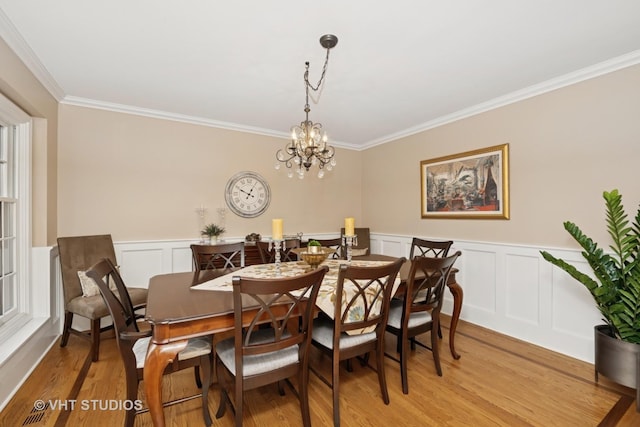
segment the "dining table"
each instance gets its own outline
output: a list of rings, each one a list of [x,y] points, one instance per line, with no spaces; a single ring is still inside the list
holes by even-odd
[[[276,273],[276,264],[268,264],[239,268],[219,270],[203,270],[199,272],[186,272],[163,274],[152,277],[149,282],[148,296],[145,318],[152,328],[152,336],[147,352],[143,375],[145,391],[150,415],[154,426],[165,426],[162,398],[162,379],[164,370],[186,346],[188,339],[230,331],[234,328],[233,292],[230,281],[233,276],[271,277],[275,274],[292,276],[309,270],[310,267],[301,261],[289,263],[281,263]],[[323,264],[330,268],[322,285],[316,305],[328,315],[333,316],[331,292],[335,288],[338,266],[348,261],[344,260],[326,260]],[[460,357],[455,351],[453,340],[462,304],[462,290],[452,273],[447,284],[454,297],[454,308],[449,336],[452,355],[456,359]],[[368,255],[352,259],[351,264],[364,266],[392,262],[398,258],[384,255]],[[401,293],[409,274],[410,262],[406,261],[402,266],[394,287],[397,292]]]

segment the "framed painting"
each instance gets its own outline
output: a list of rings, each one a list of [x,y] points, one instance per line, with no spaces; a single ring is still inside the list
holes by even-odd
[[[508,143],[472,151],[426,160],[420,161],[421,181],[421,218],[509,219],[509,178]]]

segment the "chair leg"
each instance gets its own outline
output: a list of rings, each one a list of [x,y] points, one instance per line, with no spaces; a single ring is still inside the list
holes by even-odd
[[[243,381],[239,376],[235,376],[235,423],[236,427],[242,427],[243,421]]]
[[[207,354],[209,355],[205,355],[200,358],[204,379],[204,386],[202,386],[202,404],[203,418],[206,426],[209,427],[212,425],[212,421],[209,410],[208,403],[208,393],[211,383],[211,375],[212,353]]]
[[[333,403],[333,409],[334,427],[339,427],[340,425],[339,395],[339,359],[336,351],[334,348],[332,371],[332,381]]]
[[[194,369],[194,374],[195,380],[197,387],[201,389],[202,387],[202,382],[200,372],[200,368],[199,366],[195,366]]]
[[[132,403],[136,401],[138,392],[139,382],[137,378],[137,373],[135,369],[128,372],[125,366],[126,382],[126,386],[127,400],[130,404],[131,408],[126,411],[124,427],[133,427],[136,414],[136,407]]]
[[[431,335],[431,349],[433,356],[434,361],[436,370],[438,376],[442,376],[442,372],[439,355],[439,339],[434,331],[435,328],[432,328]]]
[[[382,396],[384,403],[388,405],[390,401],[386,381],[386,377],[384,367],[384,344],[383,339],[379,339],[378,341],[376,354],[378,375]]]
[[[217,420],[218,419],[225,415],[227,402],[229,401],[229,397],[227,392],[227,388],[226,377],[222,371],[224,369],[221,365],[221,362],[216,358],[215,370],[215,374],[220,388],[220,400],[216,416]]]
[[[74,314],[71,312],[66,311],[65,314],[63,332],[60,344],[60,347],[64,347],[67,345],[70,334],[70,331]]]
[[[348,359],[345,361],[346,367],[347,372],[353,372],[353,368],[352,359]]]
[[[226,406],[228,398],[227,391],[223,388],[221,388],[220,393],[220,400],[217,412],[216,413],[216,418],[218,419],[222,417],[226,412]]]
[[[409,348],[408,338],[402,333],[398,338],[400,346],[400,363],[401,379],[402,389],[404,394],[408,394],[408,387],[407,364],[407,355]]]
[[[91,343],[92,361],[94,362],[98,361],[99,357],[100,337],[100,318],[91,321]]]
[[[299,374],[299,382],[298,386],[303,425],[305,427],[310,427],[311,425],[309,404],[308,395],[309,369],[307,363],[304,363],[304,366],[301,366]]]

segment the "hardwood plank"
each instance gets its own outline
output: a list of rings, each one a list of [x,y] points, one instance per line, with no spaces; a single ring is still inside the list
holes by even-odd
[[[420,347],[408,357],[409,395],[402,394],[398,362],[384,358],[391,403],[387,406],[382,402],[376,372],[355,362],[353,372],[340,369],[341,418],[343,426],[399,425],[406,426],[578,426],[640,426],[640,414],[635,412],[635,391],[615,384],[600,376],[600,383],[594,383],[593,366],[462,321],[459,325],[456,346],[462,358],[454,361],[448,349],[447,331],[444,327],[441,349],[442,377],[436,375],[431,352]],[[115,409],[101,410],[98,405],[121,401],[125,393],[124,373],[114,339],[107,336],[103,338],[100,361],[89,366],[83,379],[82,369],[89,352],[89,342],[72,336],[64,349],[54,346],[0,415],[0,425],[20,425],[30,415],[36,399],[53,400],[77,399],[76,408],[65,411],[53,407],[36,413],[40,418],[34,425],[42,426],[69,425],[109,426],[122,424],[125,412]],[[299,402],[290,389],[281,397],[273,385],[248,392],[245,398],[244,426],[282,425],[301,426]],[[310,379],[310,405],[313,425],[332,426],[332,391],[312,373]],[[168,423],[177,426],[202,424],[200,400],[196,399],[164,409]],[[166,400],[197,393],[193,373],[190,369],[166,376],[163,383],[163,393]],[[313,366],[330,379],[330,360],[314,349],[312,360]],[[210,390],[209,407],[213,417],[217,409],[220,394],[215,384]],[[221,419],[213,421],[215,426],[233,426],[231,410]],[[136,419],[136,426],[152,426],[149,414],[141,414]],[[386,346],[388,353],[395,353],[395,338],[388,334]],[[97,407],[88,409],[80,407],[82,402]],[[140,387],[139,398],[144,401],[144,390]],[[429,339],[428,334],[420,338],[426,343]],[[373,356],[370,365],[376,366]]]

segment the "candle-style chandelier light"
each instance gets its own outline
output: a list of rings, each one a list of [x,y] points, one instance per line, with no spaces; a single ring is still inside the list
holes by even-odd
[[[309,120],[309,88],[316,92],[320,88],[327,70],[330,49],[336,46],[338,39],[335,35],[327,34],[320,37],[320,43],[326,50],[326,57],[320,79],[315,87],[309,83],[309,61],[305,62],[305,71],[304,76],[306,99],[304,108],[305,114],[305,120],[291,128],[291,142],[283,149],[278,150],[276,154],[277,163],[275,167],[279,170],[282,162],[289,169],[287,175],[291,178],[296,173],[301,180],[313,165],[317,165],[319,169],[318,174],[319,179],[324,176],[324,170],[331,171],[336,164],[334,147],[327,144],[327,137],[320,123],[314,123]]]

